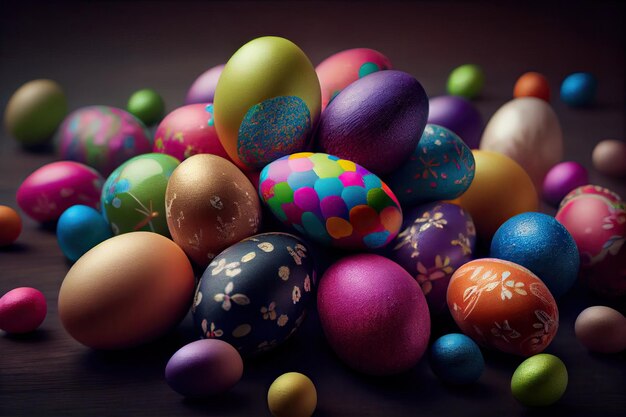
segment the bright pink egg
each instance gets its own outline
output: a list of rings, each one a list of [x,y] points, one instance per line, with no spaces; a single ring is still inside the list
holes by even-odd
[[[47,305],[45,297],[39,290],[28,287],[20,287],[7,292],[0,300],[0,329],[10,333],[26,333],[31,332],[37,329],[45,319],[47,312]]]
[[[550,169],[544,178],[543,183],[543,197],[545,201],[556,207],[560,202],[569,192],[578,187],[588,184],[588,174],[586,168],[577,162],[572,161],[568,161],[557,164]]]

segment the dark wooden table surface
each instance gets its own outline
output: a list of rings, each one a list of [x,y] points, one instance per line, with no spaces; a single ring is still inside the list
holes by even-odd
[[[0,111],[16,88],[28,80],[44,77],[55,79],[65,87],[71,109],[98,103],[123,107],[130,94],[138,88],[153,87],[164,96],[169,111],[181,105],[188,86],[205,69],[226,61],[237,48],[254,37],[270,34],[285,36],[298,44],[315,64],[334,52],[353,47],[372,47],[385,53],[397,68],[415,75],[430,96],[444,94],[446,77],[455,66],[470,62],[483,66],[487,78],[483,96],[475,102],[486,121],[511,96],[514,82],[524,71],[537,70],[549,77],[554,97],[552,103],[565,133],[565,160],[576,160],[590,169],[591,182],[612,188],[626,198],[626,182],[606,177],[592,170],[590,154],[596,142],[606,138],[624,139],[624,12],[618,2],[506,2],[502,3],[438,2],[166,2],[23,3],[0,0]],[[42,227],[25,217],[23,232],[16,245],[0,251],[0,294],[19,286],[34,286],[45,293],[50,311],[41,328],[27,337],[13,337],[0,332],[0,415],[49,416],[105,416],[268,415],[265,397],[271,381],[285,371],[300,371],[310,376],[317,386],[319,398],[317,416],[448,416],[514,416],[519,415],[624,416],[626,412],[626,355],[590,355],[574,338],[573,323],[578,313],[589,304],[608,304],[577,287],[560,302],[561,318],[559,333],[547,351],[561,357],[569,369],[570,383],[562,401],[547,409],[527,410],[515,402],[510,393],[510,376],[522,359],[485,351],[487,369],[478,384],[464,388],[450,388],[438,382],[424,360],[407,374],[391,378],[364,377],[343,366],[328,347],[315,314],[308,318],[298,335],[276,351],[246,365],[243,380],[224,398],[202,402],[186,401],[169,389],[163,377],[165,363],[176,349],[196,337],[188,317],[174,333],[149,346],[126,352],[97,352],[81,346],[65,333],[56,314],[58,289],[70,265],[64,260],[51,227]],[[23,150],[3,132],[0,137],[0,204],[16,207],[15,191],[31,171],[56,158],[49,152],[32,153]],[[559,83],[569,73],[582,70],[593,72],[599,79],[598,103],[585,110],[570,109],[557,99]],[[435,324],[435,335],[455,329],[445,320]]]

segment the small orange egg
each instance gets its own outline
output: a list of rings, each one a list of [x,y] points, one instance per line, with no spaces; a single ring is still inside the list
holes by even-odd
[[[550,90],[548,80],[542,74],[535,72],[527,72],[518,79],[514,87],[513,95],[515,98],[524,97],[534,97],[542,99],[549,103],[550,99]]]
[[[475,160],[476,169],[474,179],[466,192],[458,198],[458,202],[465,210],[469,212],[475,224],[478,235],[487,240],[491,238],[500,225],[515,215],[525,212],[538,210],[538,197],[534,186],[529,176],[523,168],[511,158],[495,152],[479,150],[472,150]]]
[[[15,242],[21,233],[22,227],[22,220],[18,213],[13,209],[7,206],[0,205],[0,247],[7,246]]]

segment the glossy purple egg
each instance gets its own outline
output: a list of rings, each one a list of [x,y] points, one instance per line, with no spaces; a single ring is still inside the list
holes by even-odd
[[[406,215],[402,231],[391,244],[390,258],[407,270],[419,283],[425,296],[432,314],[441,313],[446,307],[446,295],[448,284],[453,273],[462,265],[470,261],[474,252],[476,236],[474,224],[469,214],[460,207],[454,204],[441,202],[434,202],[416,207]]]
[[[483,127],[483,121],[480,113],[471,102],[461,97],[455,96],[439,96],[430,99],[429,106],[428,123],[439,125],[448,129],[455,133],[467,144],[470,149],[477,149],[479,145]]]
[[[378,175],[390,173],[407,160],[414,150],[424,130],[428,113],[428,99],[422,85],[414,78],[405,72],[393,70],[387,70],[370,74],[352,83],[334,98],[321,115],[317,136],[317,144],[322,152],[355,162]]]
[[[194,82],[188,90],[185,100],[185,104],[213,103],[214,93],[220,76],[226,64],[222,64],[217,66],[216,66],[209,69],[200,75]]]
[[[554,206],[558,206],[560,201],[571,191],[578,187],[582,186],[589,183],[588,173],[585,167],[578,163],[573,161],[566,161],[558,164],[552,167],[545,176],[542,189],[543,193],[543,199],[548,203]]]

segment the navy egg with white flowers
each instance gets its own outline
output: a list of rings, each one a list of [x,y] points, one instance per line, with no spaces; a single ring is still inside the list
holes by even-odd
[[[312,290],[316,279],[313,259],[305,242],[295,236],[284,233],[265,233],[250,237],[228,248],[218,255],[206,269],[197,287],[192,309],[195,325],[201,332],[203,338],[217,338],[232,344],[244,356],[250,356],[273,348],[288,339],[297,329],[314,301]]]

